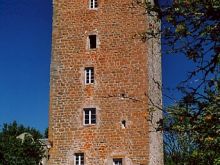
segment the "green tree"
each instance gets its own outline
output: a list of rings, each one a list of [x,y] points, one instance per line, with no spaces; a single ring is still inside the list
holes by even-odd
[[[13,123],[9,124],[4,124],[2,129],[0,133],[0,164],[5,165],[38,165],[40,161],[43,157],[44,155],[44,151],[43,147],[39,141],[38,140],[39,138],[43,138],[39,131],[33,128],[27,127],[22,126],[24,125],[19,125],[14,121]],[[19,138],[19,134],[21,137],[21,134],[25,136]]]
[[[164,119],[159,130],[163,129],[165,136],[165,164],[202,164],[215,165],[220,164],[220,92],[219,93],[220,85],[220,0],[178,0],[168,1],[148,0],[135,0],[135,4],[142,5],[145,9],[149,17],[153,18],[155,22],[162,21],[162,27],[154,28],[150,28],[141,36],[144,41],[148,39],[161,37],[164,50],[163,54],[184,55],[194,67],[189,73],[186,79],[178,84],[177,89],[182,92],[182,98],[171,107],[165,108]]]
[[[165,145],[166,159],[168,165],[170,162],[174,162],[176,164],[200,164],[198,165],[209,164],[207,165],[219,164],[220,156],[220,89],[220,80],[215,88],[210,89],[206,89],[205,94],[206,98],[195,98],[189,102],[185,100],[181,100],[177,105],[169,108],[167,112],[169,114],[165,117],[164,126],[164,132],[169,136],[164,140],[168,143]]]

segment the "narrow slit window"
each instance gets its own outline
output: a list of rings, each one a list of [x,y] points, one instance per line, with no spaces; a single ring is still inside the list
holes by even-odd
[[[94,82],[94,68],[92,67],[88,67],[86,68],[85,69],[85,84],[93,84]]]
[[[122,165],[122,158],[116,158],[118,159],[113,159],[113,165]]]
[[[97,47],[97,35],[89,35],[89,49],[96,49]]]
[[[126,120],[122,120],[121,124],[122,122],[122,128],[126,128]]]
[[[85,108],[84,111],[84,123],[85,125],[96,124],[96,108]]]
[[[74,158],[74,165],[84,165],[84,153],[75,153]]]
[[[90,9],[94,9],[98,8],[98,0],[90,0]]]

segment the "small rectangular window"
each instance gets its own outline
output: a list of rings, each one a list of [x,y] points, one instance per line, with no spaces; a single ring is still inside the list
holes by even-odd
[[[96,108],[85,108],[84,111],[84,123],[85,125],[96,124]]]
[[[117,159],[113,159],[113,165],[122,165],[122,158],[115,158]]]
[[[97,47],[97,36],[95,35],[89,35],[89,49],[96,49]]]
[[[85,84],[93,84],[94,82],[94,68],[92,67],[88,67],[86,68],[85,69]]]
[[[74,160],[74,165],[84,165],[84,153],[75,153]]]
[[[94,9],[98,8],[98,0],[90,0],[90,9]]]

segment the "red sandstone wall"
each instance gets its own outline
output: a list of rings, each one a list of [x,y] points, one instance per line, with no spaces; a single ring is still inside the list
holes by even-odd
[[[148,110],[146,93],[148,88],[147,79],[147,44],[134,37],[136,33],[146,30],[146,18],[142,10],[131,5],[132,0],[100,0],[98,10],[89,10],[87,0],[54,0],[53,37],[51,69],[50,112],[50,118],[49,139],[53,145],[50,151],[50,157],[49,164],[54,165],[73,164],[73,157],[74,153],[81,152],[85,152],[85,161],[87,165],[107,165],[112,164],[112,157],[122,157],[127,165],[147,165],[149,152],[148,141],[149,140],[148,133],[147,108]],[[83,126],[83,108],[94,107],[97,109],[97,124],[90,126]],[[84,85],[84,67],[94,67],[95,71],[95,85]],[[92,51],[87,48],[87,38],[89,34],[97,34],[99,42],[98,48]],[[127,126],[124,130],[121,126],[121,120],[126,120]]]

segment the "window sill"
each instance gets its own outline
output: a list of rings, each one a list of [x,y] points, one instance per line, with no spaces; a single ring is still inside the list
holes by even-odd
[[[99,9],[97,8],[89,8],[90,11],[97,11]]]
[[[95,52],[99,49],[98,48],[94,48],[90,49],[89,47],[88,52]]]
[[[96,124],[83,124],[84,127],[92,127],[98,125]]]

